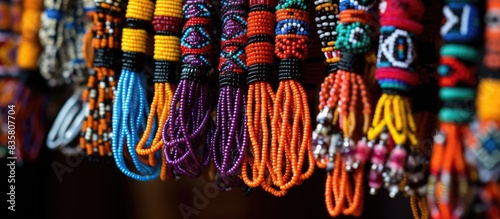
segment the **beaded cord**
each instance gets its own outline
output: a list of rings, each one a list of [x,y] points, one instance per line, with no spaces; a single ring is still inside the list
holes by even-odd
[[[89,76],[87,84],[87,88],[82,95],[83,99],[89,103],[89,107],[82,128],[80,136],[80,147],[89,155],[100,157],[106,157],[112,155],[110,134],[111,136],[111,110],[116,84],[115,73],[121,69],[117,66],[120,55],[121,21],[123,20],[121,13],[124,6],[121,0],[106,2],[102,0],[95,0],[95,4],[96,12],[93,17],[94,25],[92,42],[93,52],[93,68],[89,70]]]
[[[217,106],[217,112],[215,124],[215,132],[211,140],[214,165],[218,170],[222,181],[226,187],[234,187],[238,186],[240,180],[238,176],[242,161],[249,141],[245,115],[246,96],[243,85],[247,71],[245,47],[247,40],[247,3],[243,0],[223,0],[221,3],[222,21],[221,48],[219,66],[219,82],[220,88]]]
[[[155,61],[154,82],[154,95],[150,113],[148,117],[146,129],[136,148],[137,155],[149,155],[149,166],[156,166],[158,162],[155,156],[159,150],[161,155],[161,170],[160,177],[162,181],[168,179],[167,171],[168,167],[163,153],[164,149],[164,145],[162,139],[162,127],[153,128],[155,116],[159,124],[165,124],[170,112],[170,107],[175,89],[175,85],[177,78],[177,70],[179,66],[181,57],[180,44],[180,36],[183,22],[182,1],[179,0],[175,1],[157,0],[152,23],[155,31],[154,57]],[[144,148],[151,134],[155,136],[149,148]]]
[[[279,86],[273,101],[274,106],[271,121],[271,132],[270,169],[270,180],[280,191],[286,191],[295,185],[299,184],[311,176],[314,170],[314,159],[310,149],[311,139],[310,114],[305,92],[299,81],[302,74],[302,61],[308,56],[309,26],[308,1],[300,0],[280,0],[276,6],[275,53],[279,60]],[[280,193],[284,196],[284,192]]]
[[[125,26],[123,29],[121,48],[123,53],[122,63],[123,63],[121,74],[117,86],[116,95],[113,107],[112,122],[112,148],[115,162],[120,170],[126,175],[134,179],[141,181],[146,181],[156,179],[160,174],[160,165],[149,166],[149,163],[144,163],[140,160],[139,155],[136,151],[136,145],[141,141],[141,133],[147,132],[147,116],[150,110],[147,98],[146,88],[142,81],[142,75],[144,75],[144,61],[147,55],[147,47],[148,33],[154,14],[154,2],[150,0],[130,0],[127,5]],[[139,174],[133,172],[126,166],[124,158],[125,141],[127,148],[128,154],[131,158],[135,168],[138,170]],[[150,148],[154,137],[150,132],[143,137],[147,140],[141,142],[147,144]],[[150,123],[150,127],[156,129],[157,124],[154,119]],[[160,158],[161,153],[155,153],[153,156]]]
[[[372,124],[368,133],[368,139],[374,143],[374,156],[382,151],[388,155],[387,159],[383,156],[373,164],[369,174],[370,193],[374,193],[384,185],[389,191],[389,196],[394,197],[399,191],[399,183],[403,180],[408,148],[417,148],[416,128],[407,94],[418,82],[418,76],[415,72],[416,48],[414,44],[416,35],[421,34],[423,27],[419,22],[424,12],[424,6],[421,1],[395,0],[388,0],[382,2],[379,8],[381,25],[380,32],[379,50],[377,56],[377,68],[375,75],[383,92],[376,106]]]
[[[212,151],[210,147],[211,127],[210,115],[212,107],[207,85],[208,71],[210,67],[212,55],[212,21],[211,16],[213,8],[210,0],[188,0],[183,3],[183,8],[185,23],[182,30],[181,45],[182,65],[180,81],[173,98],[170,108],[170,114],[163,126],[163,133],[162,138],[165,145],[164,150],[167,164],[171,165],[174,172],[177,176],[185,176],[196,178],[200,176],[204,166],[208,166]],[[197,155],[202,154],[202,159]]]
[[[266,171],[273,171],[268,169],[269,157],[269,148],[271,137],[269,131],[271,118],[273,110],[273,100],[275,96],[270,80],[274,62],[274,30],[276,23],[275,8],[277,1],[273,0],[269,1],[265,0],[249,0],[250,11],[248,15],[247,31],[248,41],[245,51],[247,57],[246,64],[248,68],[247,82],[248,86],[246,110],[246,124],[250,141],[249,152],[245,154],[241,170],[241,176],[246,185],[250,187],[258,187],[260,184],[264,190],[268,192],[277,194],[280,193],[266,182]]]
[[[17,5],[12,3],[8,0],[2,0],[0,3],[0,50],[4,55],[0,56],[0,77],[14,77],[18,73],[18,69],[16,65],[16,51],[18,39],[19,38],[18,33],[15,32],[14,28],[18,25],[19,21],[14,20],[18,17],[19,10]]]
[[[471,16],[473,11],[481,11],[478,1],[458,1],[448,0],[444,6],[445,21],[441,28],[441,34],[445,40],[440,52],[441,59],[438,71],[440,75],[439,83],[441,88],[439,94],[442,104],[439,114],[440,125],[439,131],[434,138],[434,143],[430,165],[430,173],[427,186],[427,199],[432,218],[460,218],[465,211],[469,188],[469,184],[464,156],[464,138],[468,132],[467,124],[473,120],[474,113],[473,106],[474,106],[477,64],[479,51],[473,47],[481,41],[481,23],[478,16]]]
[[[81,147],[72,145],[71,144],[76,137],[78,137],[85,118],[85,114],[88,110],[88,103],[81,98],[84,88],[83,83],[86,79],[88,68],[92,67],[93,57],[84,57],[86,54],[82,51],[91,49],[89,42],[89,37],[85,38],[84,34],[87,28],[91,29],[90,24],[95,13],[95,7],[93,0],[79,0],[70,5],[71,13],[64,19],[66,29],[64,37],[64,41],[67,45],[62,48],[66,48],[70,57],[63,67],[64,69],[63,75],[65,82],[73,81],[73,95],[68,99],[59,112],[47,136],[46,141],[48,148],[54,150],[56,149],[69,156],[77,154],[81,152]],[[92,59],[87,66],[84,58]]]
[[[62,65],[66,62],[66,47],[63,47],[65,36],[69,31],[65,31],[65,13],[71,9],[72,1],[68,0],[44,0],[44,7],[45,9],[41,17],[41,28],[39,34],[40,42],[43,47],[43,51],[40,58],[40,71],[43,77],[46,79],[49,86],[56,86],[64,84]]]
[[[469,132],[466,133],[464,145],[465,147],[465,158],[467,163],[474,168],[477,176],[471,179],[476,186],[473,191],[479,199],[482,205],[485,206],[484,210],[475,213],[484,215],[485,218],[491,219],[500,217],[500,186],[499,182],[500,176],[500,114],[497,109],[500,109],[500,102],[496,96],[500,87],[500,65],[498,64],[500,48],[498,41],[500,35],[498,19],[500,16],[500,1],[496,0],[488,0],[485,5],[486,9],[484,19],[485,23],[484,32],[484,53],[479,71],[479,78],[476,101],[476,107],[477,117],[475,122],[469,125]]]
[[[320,113],[317,118],[318,125],[315,130],[315,155],[318,166],[326,168],[328,174],[326,183],[334,183],[325,187],[331,191],[325,191],[327,209],[331,217],[335,217],[341,214],[359,216],[362,212],[364,165],[370,152],[370,148],[364,138],[355,143],[353,139],[356,130],[357,104],[361,99],[363,120],[362,136],[366,135],[370,119],[371,107],[366,86],[362,78],[363,74],[371,74],[373,70],[373,53],[368,52],[371,44],[369,23],[372,18],[369,13],[375,2],[371,1],[364,1],[359,4],[355,4],[351,1],[340,0],[339,5],[340,12],[338,16],[339,23],[335,28],[338,35],[334,48],[339,52],[340,58],[336,66],[327,68],[334,73],[327,77],[320,93]],[[341,162],[338,166],[333,162]],[[363,66],[363,62],[365,67],[361,68],[355,66]]]

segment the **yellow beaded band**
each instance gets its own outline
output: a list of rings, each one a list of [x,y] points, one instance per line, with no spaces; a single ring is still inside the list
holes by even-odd
[[[157,60],[176,61],[176,62],[180,61],[181,55],[180,45],[180,41],[179,37],[175,36],[163,35],[157,35],[154,37],[155,41],[154,59]]]
[[[157,7],[154,13],[155,16],[174,17],[179,18],[183,18],[182,7],[182,1],[168,1],[162,0],[164,1],[157,1],[156,6]]]
[[[124,28],[123,30],[122,47],[122,51],[127,52],[137,52],[146,54],[147,46],[147,41],[148,33],[144,30],[140,29],[136,29]]]
[[[478,89],[477,104],[477,114],[480,119],[488,119],[500,121],[500,101],[497,96],[500,91],[500,80],[494,79],[482,79],[479,83]]]

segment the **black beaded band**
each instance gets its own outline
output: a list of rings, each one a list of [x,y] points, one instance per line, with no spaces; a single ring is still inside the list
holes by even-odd
[[[247,45],[258,42],[267,42],[274,43],[274,37],[266,34],[257,34],[249,37],[248,40]]]
[[[362,74],[364,65],[359,63],[364,63],[364,55],[360,54],[355,54],[348,52],[350,51],[342,50],[341,52],[341,56],[340,61],[338,64],[338,68],[341,70],[347,71],[355,73]]]
[[[208,69],[205,68],[200,66],[194,66],[189,64],[186,64],[182,65],[182,70],[180,76],[180,80],[186,80],[198,83],[206,83],[208,80],[208,74],[207,76]]]
[[[249,66],[248,71],[247,80],[247,84],[250,84],[255,82],[264,81],[270,81],[270,77],[269,72],[271,72],[273,68],[273,66],[269,64],[263,63],[260,63]]]
[[[339,63],[328,63],[328,65],[326,67],[326,74],[328,75],[335,72],[339,69],[338,64]]]
[[[139,19],[131,18],[127,18],[125,28],[136,29],[141,29],[145,30],[149,33],[153,34],[154,33],[154,29],[151,23],[147,21]]]
[[[227,72],[219,76],[219,83],[220,87],[230,86],[235,87],[239,87],[243,86],[245,82],[245,78],[246,78],[244,73]]]
[[[116,49],[105,48],[102,48],[98,49],[94,49],[94,60],[93,64],[95,67],[99,67],[112,68],[113,66],[114,60],[114,56],[110,56],[109,54],[114,54],[116,51]]]
[[[254,5],[250,7],[249,11],[251,12],[258,11],[268,11],[273,13],[275,12],[275,8],[268,5],[260,4],[256,5]]]
[[[122,68],[130,71],[137,72],[142,72],[143,66],[143,65],[145,62],[145,58],[146,58],[145,54],[141,53],[133,52],[123,52],[122,65],[123,66]]]
[[[296,59],[284,59],[280,60],[278,76],[279,81],[280,80],[291,80],[289,79],[300,81],[302,80],[302,64],[300,60],[295,58]]]
[[[174,84],[178,83],[178,76],[177,78],[178,73],[178,69],[179,63],[177,62],[166,61],[160,60],[156,60],[155,63],[155,69],[153,77],[153,82],[156,83],[174,83]]]

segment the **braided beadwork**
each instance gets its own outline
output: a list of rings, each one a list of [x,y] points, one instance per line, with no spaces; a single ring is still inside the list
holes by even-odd
[[[113,129],[112,148],[115,162],[120,170],[126,175],[136,180],[145,181],[156,179],[160,174],[160,165],[151,166],[142,162],[139,157],[135,147],[141,140],[141,133],[145,132],[147,127],[147,116],[150,110],[147,98],[146,88],[142,81],[142,77],[144,73],[144,61],[146,61],[148,33],[153,19],[154,9],[154,2],[150,0],[130,0],[127,5],[125,26],[123,29],[121,48],[123,55],[122,63],[123,63],[121,74],[117,86],[116,96],[113,107],[112,125]],[[132,172],[126,165],[124,155],[125,145],[135,167],[140,173]],[[147,145],[150,147],[154,136],[149,134],[144,137]],[[157,125],[156,121],[153,120],[153,130]],[[130,121],[129,118],[135,118]],[[160,156],[159,152],[156,156]]]
[[[185,23],[182,32],[181,42],[182,66],[180,81],[173,98],[170,108],[170,115],[163,127],[163,139],[165,146],[164,151],[167,164],[172,165],[173,170],[176,175],[192,177],[195,178],[201,175],[202,167],[207,166],[210,160],[210,114],[211,109],[210,98],[207,87],[207,73],[210,67],[212,55],[211,53],[212,45],[212,21],[211,17],[212,7],[210,0],[188,0],[184,2],[183,8]],[[197,157],[200,152],[204,156],[201,158]]]
[[[399,191],[399,184],[403,178],[405,161],[406,161],[408,148],[417,147],[416,128],[407,94],[410,89],[418,83],[418,77],[415,72],[416,49],[414,45],[414,35],[422,33],[423,27],[419,22],[424,12],[424,7],[421,1],[397,0],[385,0],[379,8],[381,19],[379,50],[377,56],[377,68],[375,75],[384,93],[378,101],[372,124],[368,133],[368,139],[373,142],[378,141],[373,150],[377,153],[388,154],[387,158],[380,156],[371,156],[372,168],[369,175],[370,192],[374,193],[384,185],[389,191],[389,196],[394,197]],[[396,146],[391,149],[392,143],[392,139]],[[386,169],[384,174],[383,168],[384,164]]]
[[[246,64],[248,67],[248,73],[247,77],[248,89],[246,112],[247,119],[246,123],[250,140],[250,153],[245,154],[242,169],[242,178],[246,185],[252,187],[256,187],[262,184],[264,190],[270,192],[275,192],[271,186],[265,181],[266,175],[266,171],[270,171],[267,166],[270,161],[269,156],[269,148],[271,137],[269,132],[270,126],[270,122],[273,110],[273,101],[275,94],[269,81],[271,76],[274,62],[274,31],[276,23],[275,13],[274,12],[277,1],[255,0],[249,0],[250,11],[248,17],[247,33],[248,41],[245,51],[247,56]]]
[[[310,148],[311,140],[310,113],[305,92],[301,84],[297,80],[301,79],[302,71],[302,61],[308,56],[309,28],[309,24],[308,1],[300,0],[280,0],[276,6],[275,53],[280,60],[279,69],[279,86],[274,99],[273,114],[271,118],[271,146],[270,161],[269,165],[271,169],[270,173],[272,182],[281,192],[277,195],[282,195],[293,186],[299,184],[303,181],[311,176],[315,166]]]
[[[247,13],[248,4],[243,0],[221,0],[222,21],[221,48],[219,66],[219,83],[220,87],[214,135],[212,139],[213,158],[215,166],[218,170],[223,183],[230,187],[234,187],[240,184],[239,173],[244,154],[249,141],[245,115],[246,97],[243,85],[245,82],[247,67],[246,63],[247,59],[245,51],[245,46],[247,42]]]
[[[153,82],[155,87],[154,95],[150,113],[148,117],[146,129],[141,139],[136,147],[136,152],[140,155],[149,155],[149,166],[161,165],[160,179],[167,180],[167,165],[164,153],[164,145],[162,139],[162,127],[153,128],[156,119],[158,119],[158,124],[164,124],[169,116],[170,110],[170,106],[175,88],[175,84],[177,80],[177,75],[181,57],[180,44],[180,38],[183,21],[182,5],[182,1],[174,1],[158,0],[156,4],[152,23],[155,31],[155,40],[154,53],[155,65]],[[144,148],[151,134],[154,138],[149,148]],[[157,158],[159,152],[162,159],[160,165]]]
[[[428,180],[427,195],[430,211],[432,218],[460,218],[465,210],[465,201],[469,184],[467,176],[463,152],[464,148],[463,138],[467,135],[467,123],[473,120],[477,64],[479,52],[474,46],[482,40],[481,25],[478,14],[482,10],[478,1],[460,1],[448,0],[442,9],[445,16],[445,21],[441,27],[441,34],[444,40],[444,44],[441,48],[441,64],[438,69],[440,89],[439,96],[443,104],[439,113],[440,126],[439,131],[434,138],[434,143],[430,165],[430,175]],[[457,201],[452,202],[452,197]]]
[[[122,19],[121,12],[124,7],[121,0],[109,1],[99,0],[95,0],[96,13],[94,15],[94,36],[92,40],[92,45],[94,49],[94,55],[93,68],[89,72],[89,76],[86,89],[83,94],[83,99],[89,103],[89,108],[84,121],[80,138],[80,145],[87,155],[104,156],[111,156],[112,154],[110,134],[111,136],[111,111],[116,89],[116,72],[121,70],[117,65],[121,56],[120,50],[121,26]]]

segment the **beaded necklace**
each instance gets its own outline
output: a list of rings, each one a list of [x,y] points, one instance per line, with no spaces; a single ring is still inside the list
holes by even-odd
[[[93,68],[89,72],[89,77],[87,87],[82,96],[89,103],[89,107],[82,128],[80,139],[80,145],[87,155],[102,156],[112,156],[110,137],[111,133],[111,108],[114,97],[116,83],[115,78],[115,72],[119,70],[115,63],[118,63],[117,57],[121,57],[119,51],[121,32],[121,13],[123,5],[121,0],[109,1],[99,0],[95,0],[96,12],[94,16],[94,20],[95,34],[92,40],[92,44],[94,49],[94,59]]]
[[[439,131],[434,138],[434,143],[430,165],[430,175],[428,180],[427,197],[432,218],[460,218],[464,212],[468,188],[468,182],[463,154],[464,148],[462,139],[466,132],[467,125],[473,118],[473,112],[476,80],[475,76],[477,69],[476,62],[480,52],[473,46],[481,40],[481,23],[479,19],[481,9],[476,1],[459,1],[447,0],[443,10],[446,20],[440,29],[444,44],[441,49],[441,64],[438,69],[440,76],[439,83],[441,87],[439,95],[443,105],[439,113],[440,126]]]
[[[371,17],[368,11],[376,4],[372,1],[355,1],[341,0],[338,8],[332,8],[328,18],[324,15],[316,17],[320,28],[322,25],[326,32],[321,32],[326,42],[323,43],[326,61],[328,65],[327,69],[330,74],[322,85],[322,89],[320,93],[320,113],[317,118],[318,124],[314,132],[314,140],[315,144],[314,153],[318,166],[327,169],[328,173],[326,183],[325,199],[328,212],[333,217],[343,214],[359,216],[362,212],[364,163],[368,157],[369,149],[365,139],[361,140],[355,145],[353,139],[356,125],[358,94],[363,105],[363,114],[364,118],[363,135],[365,135],[369,124],[371,108],[366,87],[361,76],[364,72],[370,73],[372,65],[368,62],[362,64],[371,53],[365,54],[371,46],[369,24]],[[349,174],[353,170],[352,177],[355,184],[353,188]],[[338,16],[334,15],[341,9]],[[338,18],[339,24],[334,25]]]
[[[404,168],[407,155],[407,148],[418,150],[416,135],[416,129],[407,95],[411,88],[418,83],[418,76],[415,72],[416,49],[415,44],[415,36],[423,32],[423,26],[419,23],[424,11],[422,1],[394,0],[389,0],[380,2],[380,23],[381,21],[379,48],[377,58],[377,68],[375,75],[383,92],[375,111],[372,126],[368,133],[368,138],[373,144],[373,156],[371,157],[372,167],[369,174],[370,193],[374,193],[384,185],[389,191],[389,196],[394,197],[399,191],[399,184],[404,176]]]
[[[250,142],[250,153],[245,154],[242,167],[242,178],[247,186],[256,187],[262,184],[264,190],[270,192],[276,191],[269,184],[264,181],[266,177],[266,173],[269,161],[269,148],[271,137],[269,132],[275,94],[272,88],[270,81],[271,74],[274,62],[274,30],[276,23],[276,18],[273,10],[278,1],[272,0],[249,0],[250,11],[248,17],[248,42],[245,50],[247,57],[246,64],[248,68],[247,82],[248,86],[246,113],[248,131]]]
[[[163,181],[167,179],[167,164],[163,153],[164,147],[162,139],[162,127],[153,128],[156,114],[158,120],[158,124],[164,124],[169,116],[171,103],[177,80],[177,70],[179,66],[181,53],[180,50],[180,37],[183,20],[182,1],[178,0],[173,2],[164,0],[158,0],[155,7],[154,16],[152,23],[156,32],[155,37],[154,55],[155,63],[154,79],[155,87],[154,95],[150,113],[147,122],[147,127],[141,139],[136,147],[136,152],[140,155],[149,155],[149,166],[157,166],[157,152],[161,149],[160,153],[161,159],[161,168],[160,177]],[[150,148],[143,148],[151,133],[155,133]]]
[[[141,77],[144,73],[144,64],[147,54],[147,49],[148,31],[150,31],[154,13],[154,2],[150,0],[130,0],[127,5],[126,16],[126,22],[123,31],[121,46],[123,54],[121,75],[117,85],[117,89],[113,108],[112,125],[113,129],[112,148],[115,162],[120,170],[126,175],[139,181],[146,181],[155,179],[160,175],[160,170],[159,166],[149,166],[148,162],[144,163],[140,160],[135,148],[141,139],[140,133],[146,131],[147,121],[147,114],[149,114],[149,106],[147,98],[146,90]],[[135,173],[128,169],[125,163],[124,154],[125,145],[135,167],[140,174]],[[154,136],[148,133],[145,137],[145,144],[151,146],[152,141]],[[157,122],[153,120],[152,128],[156,130]]]
[[[212,21],[211,17],[212,9],[212,3],[208,0],[185,0],[183,7],[184,17],[186,22],[182,30],[181,44],[182,66],[180,81],[174,95],[170,109],[170,115],[163,127],[163,139],[165,146],[164,151],[167,164],[172,165],[175,174],[196,178],[200,176],[202,171],[202,167],[209,164],[211,151],[210,144],[210,117],[211,109],[210,98],[207,86],[208,72],[210,69],[212,54]],[[203,158],[200,159],[197,155],[198,151],[203,154]]]
[[[248,144],[248,131],[245,122],[245,114],[246,96],[243,85],[247,71],[245,47],[247,40],[247,12],[246,10],[247,6],[244,0],[222,0],[222,20],[221,49],[219,65],[219,83],[220,87],[215,126],[215,132],[211,142],[213,151],[213,158],[215,166],[218,170],[223,183],[228,187],[234,187],[238,185],[240,180],[238,176],[241,165],[246,148]]]
[[[500,66],[499,62],[500,47],[498,41],[500,34],[499,26],[500,10],[500,0],[486,0],[485,29],[484,54],[479,74],[480,79],[479,81],[476,101],[477,107],[477,123],[471,127],[465,142],[465,157],[468,163],[475,167],[477,173],[477,177],[474,181],[482,187],[476,189],[481,201],[487,210],[484,213],[485,217],[491,219],[500,217],[500,185],[499,181],[500,177],[500,114],[497,109],[500,109],[500,102],[497,95],[500,90]]]
[[[273,113],[271,119],[271,141],[270,162],[269,164],[272,183],[282,192],[275,195],[284,195],[284,191],[288,190],[293,186],[299,184],[311,176],[314,170],[314,165],[313,156],[310,150],[311,138],[310,117],[309,108],[305,92],[299,81],[302,75],[302,61],[308,56],[309,30],[309,24],[308,1],[300,0],[280,0],[276,6],[275,53],[280,60],[278,77],[280,82],[276,95],[273,100]],[[307,164],[306,172],[302,172],[306,161]]]

